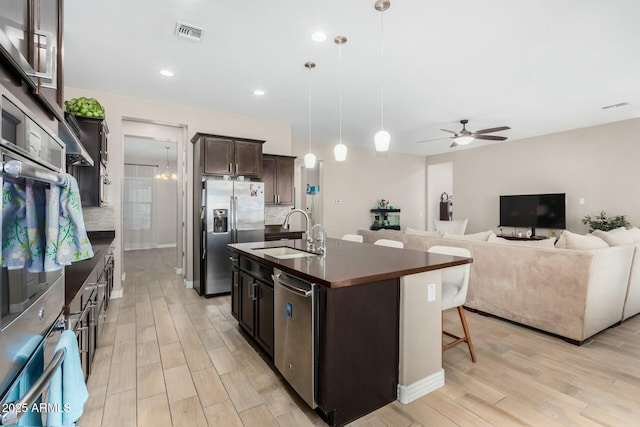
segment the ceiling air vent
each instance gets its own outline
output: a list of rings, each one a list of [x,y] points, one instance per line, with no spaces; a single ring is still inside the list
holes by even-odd
[[[204,29],[196,27],[195,26],[179,22],[176,22],[175,33],[176,36],[195,41],[201,41],[204,31]]]

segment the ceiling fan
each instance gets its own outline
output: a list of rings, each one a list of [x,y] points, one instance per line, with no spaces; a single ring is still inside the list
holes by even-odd
[[[463,126],[461,130],[457,132],[445,129],[440,129],[443,131],[454,135],[450,137],[443,137],[418,142],[421,143],[449,138],[454,139],[450,147],[452,148],[461,145],[467,145],[475,139],[498,141],[503,141],[508,138],[503,136],[487,135],[487,134],[511,129],[507,126],[484,129],[472,132],[466,129],[467,119],[460,120],[460,122]]]

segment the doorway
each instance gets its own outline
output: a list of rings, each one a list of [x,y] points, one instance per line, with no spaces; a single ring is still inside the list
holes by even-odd
[[[133,250],[141,250],[155,248],[164,248],[175,251],[175,270],[178,275],[185,276],[187,263],[185,251],[186,230],[185,230],[187,182],[185,172],[186,126],[160,123],[127,118],[123,122],[123,156],[124,160],[122,182],[122,251]]]

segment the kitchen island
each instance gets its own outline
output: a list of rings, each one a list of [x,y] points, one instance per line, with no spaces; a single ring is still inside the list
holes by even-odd
[[[232,293],[232,305],[238,303],[237,313],[241,325],[247,330],[243,304],[250,304],[255,334],[264,342],[270,327],[273,332],[273,317],[295,317],[300,310],[290,304],[279,306],[277,295],[278,275],[312,284],[313,304],[311,345],[287,351],[288,353],[310,351],[313,359],[312,390],[309,397],[287,377],[286,369],[296,370],[296,362],[287,362],[279,370],[302,397],[331,425],[343,425],[397,399],[406,404],[444,385],[441,355],[441,269],[471,263],[471,259],[352,242],[327,238],[325,254],[320,255],[308,253],[305,240],[295,240],[233,244],[228,247],[238,262]],[[269,268],[275,272],[276,289],[275,308],[273,295],[264,279]],[[276,343],[273,353],[276,364],[283,351]],[[277,344],[279,331],[277,320],[274,333]]]

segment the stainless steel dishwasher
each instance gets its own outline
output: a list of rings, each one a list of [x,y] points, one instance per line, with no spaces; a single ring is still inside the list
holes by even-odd
[[[273,277],[274,287],[274,355],[275,365],[285,379],[311,408],[315,408],[317,404],[315,398],[315,315],[316,285],[275,269]]]

